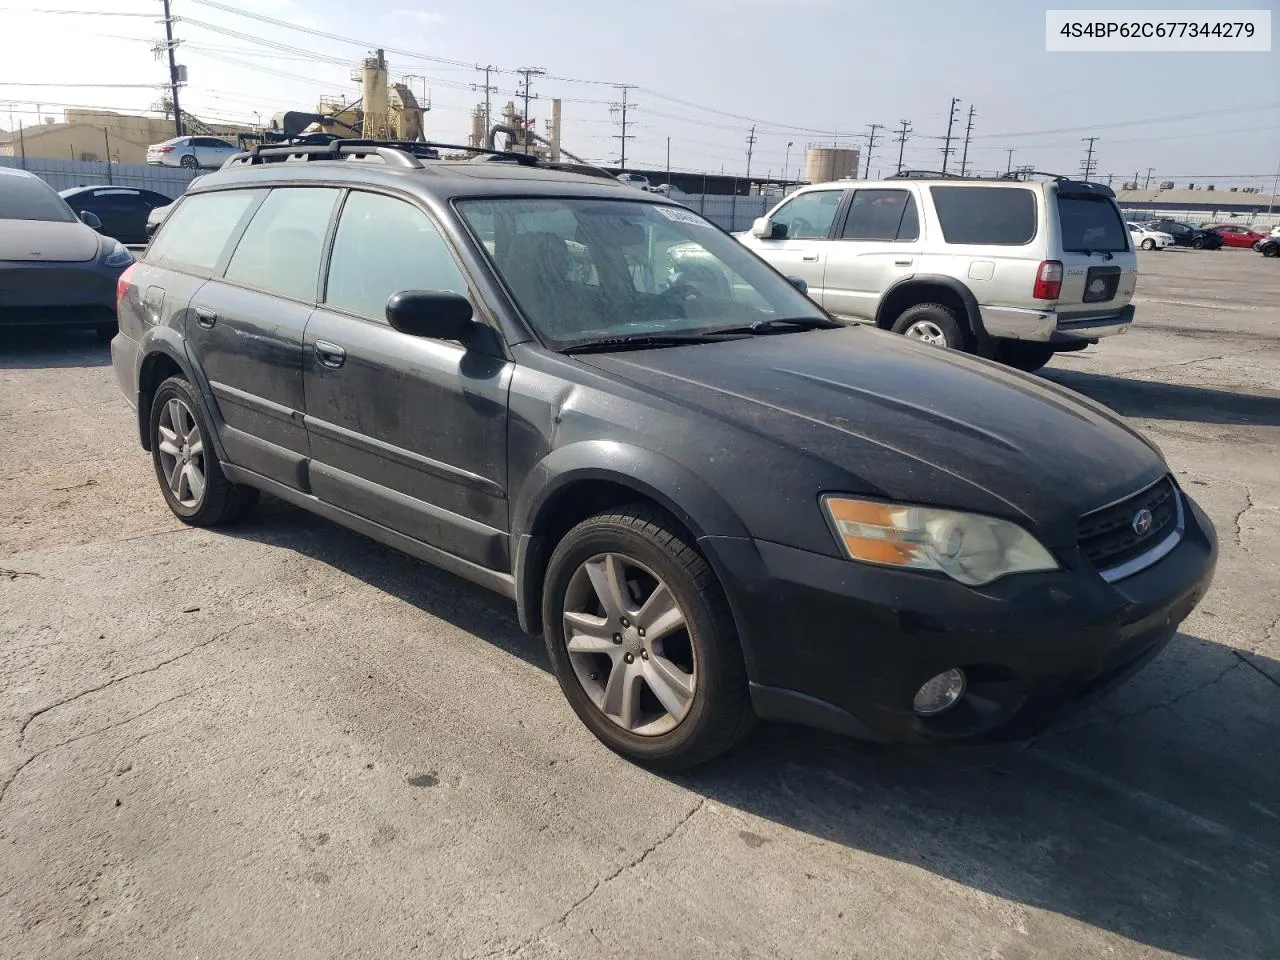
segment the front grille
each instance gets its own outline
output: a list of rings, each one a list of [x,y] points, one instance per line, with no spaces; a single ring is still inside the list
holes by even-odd
[[[1124,500],[1088,514],[1081,518],[1078,527],[1079,546],[1093,566],[1100,571],[1112,570],[1140,557],[1164,541],[1176,527],[1178,515],[1177,491],[1171,479],[1167,477]],[[1143,509],[1150,511],[1153,520],[1148,530],[1140,533],[1135,528],[1135,520]]]

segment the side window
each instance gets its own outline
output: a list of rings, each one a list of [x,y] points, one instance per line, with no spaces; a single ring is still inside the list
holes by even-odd
[[[879,240],[885,241],[918,239],[918,219],[914,199],[909,190],[865,189],[855,191],[841,235],[843,239]]]
[[[436,227],[422,211],[402,200],[371,193],[353,192],[348,197],[341,214],[331,257],[325,302],[332,306],[374,319],[384,320],[387,301],[393,294],[410,289],[447,290],[466,295],[468,290],[464,277]]]
[[[811,191],[800,195],[791,200],[773,214],[772,222],[786,224],[788,239],[827,239],[843,195],[843,190],[831,190]]]
[[[1022,188],[971,186],[931,186],[930,191],[945,242],[951,244],[1022,245],[1031,241],[1037,233],[1036,199],[1034,191]]]
[[[225,279],[303,301],[315,302],[324,243],[339,191],[332,188],[287,188],[275,188],[257,210],[238,245],[225,273]]]
[[[204,272],[213,270],[242,219],[263,193],[255,190],[234,190],[190,195],[182,200],[166,218],[146,253],[146,261]]]

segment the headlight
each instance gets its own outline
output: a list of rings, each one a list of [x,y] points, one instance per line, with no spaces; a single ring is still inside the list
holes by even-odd
[[[982,585],[1014,573],[1059,569],[1056,560],[1032,535],[1013,523],[992,517],[924,507],[859,500],[829,495],[821,500],[845,553],[850,559],[891,567],[942,572],[961,583],[972,586]]]
[[[114,267],[119,267],[126,266],[133,262],[133,257],[130,251],[116,240],[111,250],[103,261],[105,266]]]

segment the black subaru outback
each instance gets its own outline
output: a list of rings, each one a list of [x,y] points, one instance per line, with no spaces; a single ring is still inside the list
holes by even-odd
[[[1217,557],[1213,527],[1172,476],[1159,450],[1106,409],[1044,381],[976,358],[833,321],[788,280],[705,219],[659,196],[504,155],[451,161],[384,144],[339,141],[322,147],[257,148],[203,179],[179,201],[121,287],[113,361],[169,508],[187,524],[212,525],[243,518],[262,490],[512,597],[525,628],[542,634],[568,702],[599,739],[626,757],[672,770],[723,752],[761,717],[810,724],[880,741],[926,743],[1022,737],[1135,672],[1162,648],[1208,587]]]

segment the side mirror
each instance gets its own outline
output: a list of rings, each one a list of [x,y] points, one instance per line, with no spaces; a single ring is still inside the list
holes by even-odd
[[[786,279],[802,293],[807,295],[808,291],[808,287],[807,283],[803,278],[796,276],[788,276]]]
[[[472,305],[466,297],[450,291],[410,290],[394,294],[387,303],[386,316],[392,328],[408,335],[435,339],[459,341],[466,344],[475,328]]]
[[[753,223],[751,231],[753,236],[762,239],[785,239],[788,233],[787,224],[773,222],[767,217],[759,217]]]
[[[102,227],[102,223],[99,217],[91,211],[81,210],[78,215],[80,220],[86,225],[95,230],[100,230]]]

